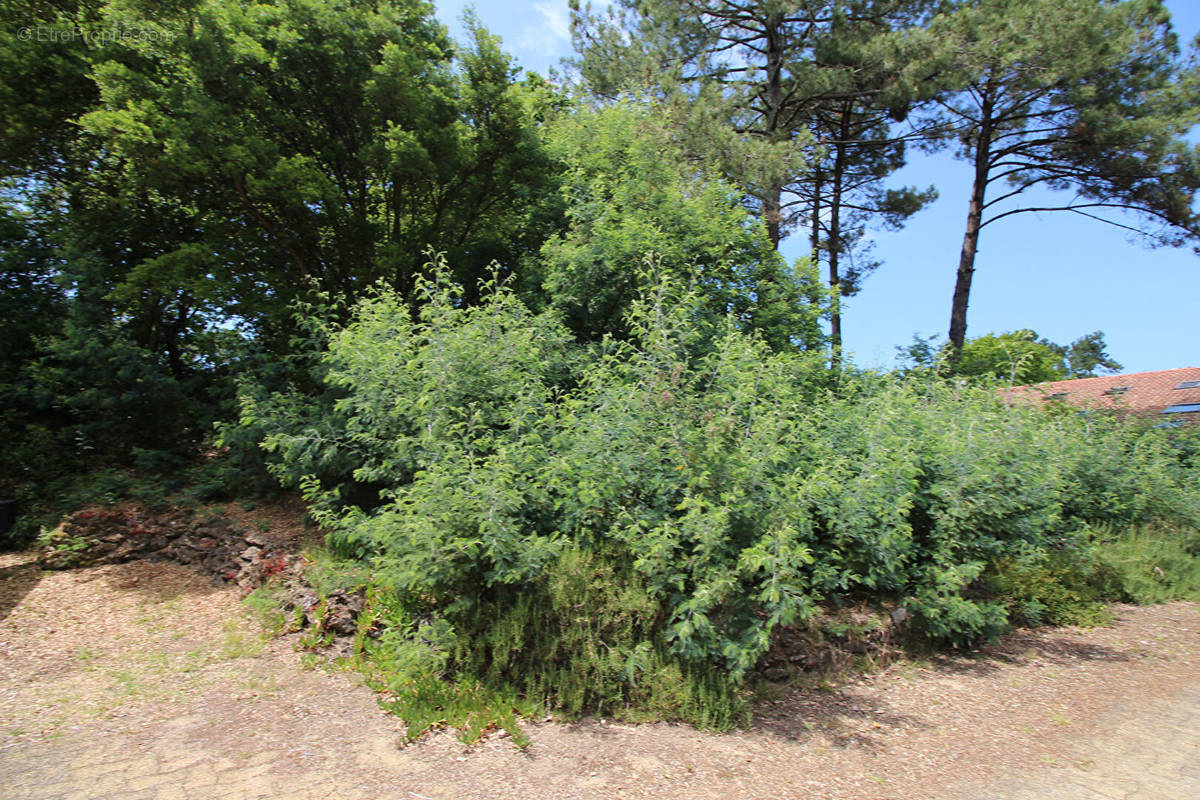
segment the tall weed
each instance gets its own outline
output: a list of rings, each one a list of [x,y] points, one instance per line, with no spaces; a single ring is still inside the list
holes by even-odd
[[[1200,601],[1200,529],[1153,524],[1145,524],[1116,530],[1110,528],[1100,534],[1096,551],[1097,560],[1108,570],[1108,576],[1102,588],[1111,598],[1141,604],[1150,604],[1178,600]]]

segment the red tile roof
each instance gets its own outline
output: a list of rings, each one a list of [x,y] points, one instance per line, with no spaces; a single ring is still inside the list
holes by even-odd
[[[1170,370],[1067,380],[1013,387],[1003,391],[1008,399],[1034,401],[1058,400],[1085,407],[1110,410],[1143,416],[1160,415],[1167,407],[1185,404],[1200,404],[1200,385],[1190,388],[1176,388],[1181,384],[1200,381],[1200,366]],[[1175,419],[1192,422],[1200,421],[1200,411],[1162,415],[1164,419]],[[1121,387],[1129,387],[1121,392]]]

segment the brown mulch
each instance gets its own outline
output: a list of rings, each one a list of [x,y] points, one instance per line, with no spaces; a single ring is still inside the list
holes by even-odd
[[[1151,707],[1200,680],[1200,605],[1183,603],[1144,608],[1117,606],[1111,628],[1020,630],[977,653],[941,656],[926,662],[904,661],[836,687],[793,690],[762,705],[750,728],[716,736],[674,724],[626,725],[598,719],[527,724],[533,745],[520,752],[498,733],[471,747],[442,732],[399,750],[400,723],[383,712],[352,674],[305,669],[292,637],[265,643],[240,607],[236,588],[217,586],[185,565],[133,562],[62,572],[40,572],[27,554],[0,555],[0,786],[5,784],[5,759],[32,758],[51,769],[64,751],[83,742],[109,742],[120,751],[152,751],[169,731],[185,736],[189,750],[229,760],[254,752],[283,754],[269,767],[278,787],[303,774],[329,775],[343,797],[568,798],[657,797],[667,798],[796,797],[896,800],[952,796],[956,788],[1043,765],[1069,751],[1072,742],[1100,732],[1107,713],[1133,700]],[[266,511],[245,512],[252,521]]]

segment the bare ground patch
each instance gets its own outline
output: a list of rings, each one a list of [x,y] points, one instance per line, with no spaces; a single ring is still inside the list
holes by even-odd
[[[26,555],[0,556],[0,654],[0,786],[17,798],[71,797],[598,798],[627,797],[949,798],[1079,760],[1079,743],[1108,733],[1115,713],[1143,714],[1178,703],[1200,677],[1200,606],[1182,603],[1148,608],[1116,607],[1117,624],[1106,629],[1019,631],[981,652],[898,664],[837,688],[794,690],[762,705],[750,729],[717,736],[674,724],[626,725],[597,720],[529,723],[533,745],[522,753],[497,734],[469,748],[445,732],[400,750],[401,725],[378,708],[373,695],[351,675],[304,669],[291,637],[265,642],[239,606],[235,588],[218,588],[185,566],[138,562],[39,574]]]

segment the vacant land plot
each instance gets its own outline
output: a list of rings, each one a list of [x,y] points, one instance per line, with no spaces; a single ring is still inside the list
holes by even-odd
[[[1194,798],[1200,790],[1200,606],[1182,603],[1148,608],[1117,607],[1118,624],[1107,629],[1020,631],[984,651],[925,663],[903,663],[843,686],[796,691],[762,705],[751,728],[719,736],[669,724],[632,726],[596,719],[575,722],[534,721],[528,725],[534,744],[522,753],[498,734],[470,747],[442,733],[402,749],[396,745],[403,729],[350,674],[306,669],[291,637],[265,643],[239,607],[235,590],[214,588],[187,567],[136,563],[41,574],[27,555],[6,555],[0,561],[0,792],[14,798],[575,798],[965,798]]]

